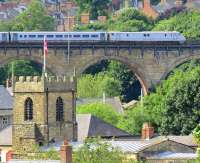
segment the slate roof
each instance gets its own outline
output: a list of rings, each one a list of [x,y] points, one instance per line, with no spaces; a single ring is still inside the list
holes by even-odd
[[[163,3],[161,2],[155,6],[152,7],[159,13],[162,13],[169,9],[174,8],[172,7],[176,7],[175,0],[166,0],[166,3]]]
[[[110,124],[96,117],[91,115],[92,114],[77,114],[78,132],[78,140],[81,141],[88,137],[97,137],[97,136],[110,138],[111,137],[130,137],[132,136],[128,133],[122,130],[117,128]]]
[[[13,98],[3,85],[0,85],[0,111],[4,110],[5,109],[12,109],[13,107]]]

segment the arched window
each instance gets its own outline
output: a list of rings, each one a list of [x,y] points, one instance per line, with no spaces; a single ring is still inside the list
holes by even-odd
[[[62,121],[63,119],[63,111],[64,113],[63,108],[63,101],[61,97],[58,97],[56,101],[56,121]]]
[[[34,119],[33,118],[33,103],[32,99],[28,97],[25,102],[25,106],[24,117],[25,121],[30,120]]]

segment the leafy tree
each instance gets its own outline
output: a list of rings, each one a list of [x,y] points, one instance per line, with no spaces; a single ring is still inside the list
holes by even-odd
[[[182,12],[166,20],[159,21],[155,26],[153,30],[156,31],[177,31],[181,32],[184,36],[190,39],[198,39],[200,36],[199,25],[200,27],[200,12],[198,11],[184,11],[186,12]]]
[[[120,94],[123,101],[127,102],[137,98],[139,96],[138,92],[140,92],[140,89],[141,87],[139,82],[135,75],[134,75],[132,70],[127,67],[126,65],[116,61],[110,61],[109,66],[108,64],[107,74],[113,78],[118,81],[120,81],[121,86],[121,92]]]
[[[11,77],[12,71],[12,65],[13,63],[14,75],[17,76],[26,76],[41,75],[42,71],[42,69],[41,65],[40,65],[36,63],[31,61],[17,60],[18,61],[14,61],[10,63],[9,64],[4,66],[5,67],[0,68],[0,82],[1,84],[5,84],[6,79]]]
[[[87,139],[84,143],[84,145],[74,152],[73,162],[76,163],[116,163],[136,163],[136,161],[126,157],[124,153],[120,149],[112,147],[111,144],[110,144],[99,139],[94,139]]]
[[[118,122],[119,114],[115,112],[111,105],[100,103],[92,103],[90,104],[82,105],[77,107],[77,113],[82,114],[91,114],[111,124],[116,126]]]
[[[98,16],[103,15],[107,15],[108,8],[111,3],[111,1],[109,0],[94,0],[96,1],[90,0],[76,0],[76,3],[79,5],[80,9],[80,13],[85,12],[89,12],[91,16],[92,19],[96,19]]]
[[[138,105],[137,107],[130,109],[126,110],[124,114],[125,115],[122,115],[117,126],[118,127],[121,129],[126,131],[132,134],[136,135],[140,135],[141,133],[141,129],[144,122],[149,122],[149,116],[144,109],[144,108]]]
[[[0,23],[0,31],[53,31],[54,29],[54,18],[48,15],[47,11],[43,3],[39,0],[33,0],[26,10],[20,14],[13,20],[6,22],[4,22]]]
[[[89,74],[85,75],[83,75],[80,79],[79,77],[78,84],[78,97],[84,97],[82,98],[93,97],[102,97],[103,93],[105,92],[107,97],[108,96],[110,97],[119,96],[120,94],[121,86],[119,81],[115,80],[113,79],[115,78],[110,77],[104,73],[99,73],[95,75],[94,76]]]
[[[107,22],[103,23],[98,22],[87,25],[76,26],[75,29],[75,30],[86,31],[102,31],[100,30],[109,31],[125,31],[134,32],[138,31],[151,30],[153,25],[153,21],[150,18],[146,17],[143,13],[138,10],[131,8],[127,9],[125,9],[121,10],[117,16],[118,17],[111,17]]]

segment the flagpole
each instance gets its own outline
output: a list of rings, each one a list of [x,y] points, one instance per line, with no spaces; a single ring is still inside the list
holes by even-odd
[[[44,61],[42,62],[44,62],[43,65],[43,71],[45,78],[47,76],[46,69],[46,49],[47,47],[46,36],[44,36],[44,40],[43,45],[44,43],[43,48],[43,52],[44,58],[43,56]]]

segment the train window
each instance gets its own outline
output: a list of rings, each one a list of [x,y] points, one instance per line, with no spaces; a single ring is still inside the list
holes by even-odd
[[[22,36],[24,35],[20,35],[20,38],[24,37]]]
[[[165,34],[165,37],[167,37],[167,34]]]
[[[24,38],[27,38],[27,35],[24,35]]]
[[[147,34],[148,38],[150,35],[151,34]]]
[[[48,38],[53,38],[55,36],[53,35],[47,35]]]
[[[112,37],[114,34],[115,33],[111,33]]]
[[[80,37],[80,35],[73,35],[74,38],[76,38]]]
[[[43,38],[45,36],[43,35],[38,35],[38,38]]]
[[[92,38],[97,38],[99,36],[97,35],[91,35]]]
[[[29,35],[29,38],[35,38],[37,36],[35,35]]]
[[[68,38],[68,35],[64,35],[65,38]]]
[[[56,38],[62,38],[64,36],[62,35],[56,35]]]
[[[129,35],[130,34],[127,34],[127,38]]]
[[[146,34],[143,35],[146,37]]]
[[[89,38],[89,35],[83,35],[83,38]]]

